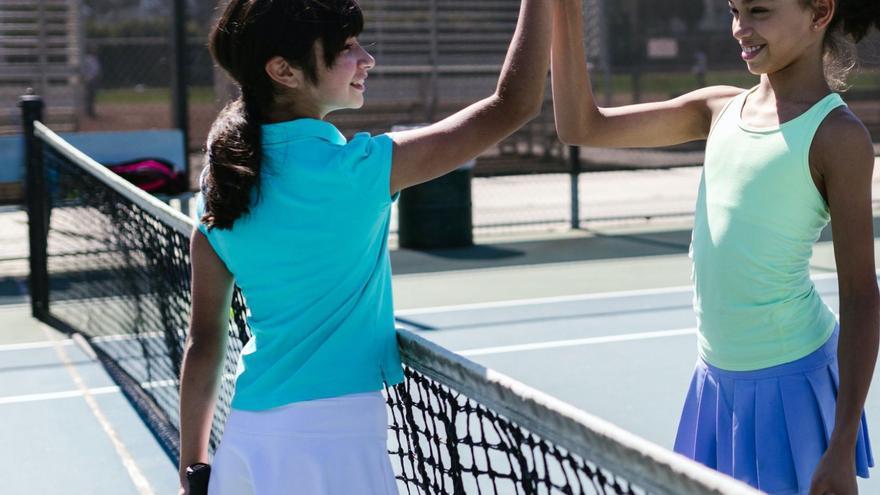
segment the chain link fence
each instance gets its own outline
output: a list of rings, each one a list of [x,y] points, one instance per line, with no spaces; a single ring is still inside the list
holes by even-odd
[[[47,95],[48,115],[66,115],[61,127],[83,131],[173,128],[172,90],[172,0],[4,0],[0,12],[19,12],[0,16],[0,66],[4,69],[22,53],[10,51],[11,37],[53,40],[51,44],[32,42],[30,65],[15,70],[37,72],[55,63],[52,80],[62,96],[56,97],[47,85],[35,86]],[[516,21],[520,0],[466,1],[458,0],[374,0],[361,2],[367,25],[361,41],[371,44],[378,65],[372,70],[365,108],[333,114],[329,117],[347,136],[359,131],[384,132],[396,125],[413,125],[435,121],[492,92]],[[757,80],[743,69],[738,47],[730,35],[730,20],[725,3],[714,0],[584,0],[587,53],[599,102],[616,105],[672,98],[705,84],[753,85]],[[593,222],[603,218],[642,220],[667,215],[686,215],[690,207],[680,204],[647,212],[631,203],[599,208],[589,202],[602,195],[590,187],[600,172],[694,166],[702,163],[702,142],[654,152],[582,149],[576,161],[556,137],[549,90],[544,110],[538,118],[479,158],[474,172],[474,225],[478,232],[528,230]],[[199,155],[212,120],[221,106],[234,94],[225,76],[214,68],[205,43],[218,6],[212,0],[186,0],[186,61],[188,86],[189,148],[195,175],[200,165]],[[880,43],[877,36],[860,48],[864,69],[846,99],[880,142]],[[18,118],[13,99],[32,83],[4,75],[0,79],[8,129],[15,130]],[[652,188],[651,177],[673,175],[649,171],[606,176]],[[11,19],[24,12],[33,19],[26,29],[8,27]],[[534,204],[510,203],[527,196]],[[520,184],[531,185],[534,191],[523,194]],[[506,208],[514,211],[500,220],[499,211]],[[646,177],[646,183],[629,177]]]

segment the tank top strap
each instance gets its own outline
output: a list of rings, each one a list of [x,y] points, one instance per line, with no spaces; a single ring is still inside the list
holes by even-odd
[[[842,106],[846,106],[846,104],[839,94],[835,93],[830,93],[806,111],[802,118],[797,119],[798,129],[798,133],[802,135],[807,144],[811,143],[821,124],[832,111]]]
[[[712,137],[719,132],[725,132],[719,129],[728,128],[736,128],[739,121],[739,109],[741,109],[745,98],[753,89],[745,90],[729,99],[722,108],[718,116],[712,124],[710,130],[708,137],[707,147],[712,146],[713,141]]]
[[[746,90],[729,99],[728,101],[722,109],[716,122],[720,122],[723,120],[731,120],[734,122],[738,122],[740,118],[740,114],[746,98],[750,94],[758,87],[756,87]]]

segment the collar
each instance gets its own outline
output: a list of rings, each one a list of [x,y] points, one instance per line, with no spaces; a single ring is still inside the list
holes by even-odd
[[[299,138],[315,137],[337,145],[343,145],[347,143],[346,139],[334,125],[328,122],[316,119],[308,118],[301,118],[301,119],[269,124],[265,124],[261,126],[263,144],[274,144],[286,142]]]

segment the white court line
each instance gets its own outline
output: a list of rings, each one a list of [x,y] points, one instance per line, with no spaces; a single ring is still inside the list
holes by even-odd
[[[51,341],[45,341],[24,343],[0,345],[0,352],[9,351],[18,351],[32,349],[53,348],[57,345],[66,346],[72,345],[72,339],[65,339],[53,342]]]
[[[408,309],[395,311],[395,315],[404,316],[420,315],[427,313],[438,313],[473,310],[501,308],[517,306],[550,304],[564,302],[569,302],[595,300],[668,294],[693,291],[691,286],[679,286],[659,289],[646,289],[626,291],[593,293],[562,296],[545,297],[476,303]]]
[[[634,333],[630,334],[573,339],[493,347],[462,350],[453,352],[467,357],[502,354],[547,349],[581,346],[600,344],[663,338],[696,334],[697,328],[685,328],[679,329],[651,332]]]
[[[673,286],[673,287],[594,293],[512,300],[430,307],[426,307],[395,311],[395,315],[404,316],[420,315],[430,313],[440,313],[472,310],[500,308],[517,306],[549,304],[553,303],[611,299],[681,293],[689,293],[693,291],[693,286]],[[833,279],[837,277],[837,273],[823,273],[811,276],[814,281]]]
[[[79,397],[83,397],[87,395],[102,395],[122,392],[119,386],[108,386],[85,389],[80,389],[57,392],[30,394],[0,397],[0,405],[7,404],[57,400]],[[140,383],[141,387],[148,390],[165,388],[178,387],[177,381],[168,379]],[[234,374],[223,374],[224,381],[234,381],[235,377]]]
[[[121,334],[100,336],[90,339],[90,341],[99,343],[104,342],[113,342],[131,340],[136,340],[140,338],[155,338],[164,337],[164,333],[160,332],[145,332],[147,333],[133,334]]]
[[[55,400],[79,397],[84,396],[85,392],[82,390],[74,390],[49,393],[31,394],[12,396],[0,397],[0,405]],[[101,395],[114,393],[118,393],[120,390],[118,386],[103,387],[88,389],[87,392],[92,395]]]
[[[134,459],[110,422],[104,414],[82,377],[76,369],[64,348],[60,345],[55,347],[56,353],[84,398],[88,407],[112,444],[136,490],[139,495],[156,495],[147,479],[141,471]],[[47,340],[53,340],[53,335],[45,327],[43,330]]]
[[[46,341],[0,345],[0,352],[9,351],[17,351],[33,349],[52,348],[56,345],[68,346],[73,344],[73,339],[64,339],[53,342]],[[91,342],[99,343],[112,342],[117,342],[131,340],[136,340],[140,338],[159,338],[164,336],[159,332],[149,332],[136,335],[134,334],[124,334],[100,336],[90,339]]]

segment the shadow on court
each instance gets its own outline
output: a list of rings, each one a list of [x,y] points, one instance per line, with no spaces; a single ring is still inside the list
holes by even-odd
[[[492,244],[483,244],[462,248],[423,250],[398,249],[391,252],[393,272],[397,275],[442,272],[463,270],[588,261],[597,261],[655,256],[688,254],[691,237],[691,228],[674,230],[608,234],[585,229],[583,236],[557,239],[512,242]],[[830,225],[822,231],[818,242],[832,242],[832,229]],[[874,238],[880,238],[880,218],[873,218]]]
[[[398,275],[420,273],[431,273],[461,270],[586,261],[594,261],[649,256],[687,254],[692,232],[688,229],[681,230],[620,234],[608,234],[586,231],[584,236],[559,239],[476,245],[471,247],[420,251],[401,249],[391,252],[393,272]]]

